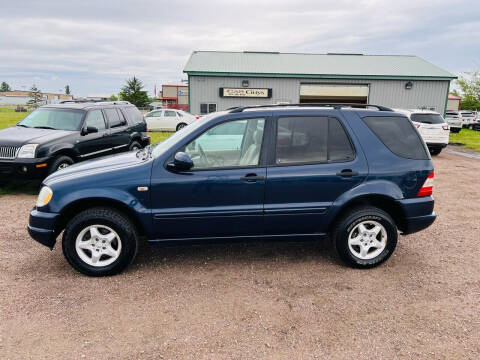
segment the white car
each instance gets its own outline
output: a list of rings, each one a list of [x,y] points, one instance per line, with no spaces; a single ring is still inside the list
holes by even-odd
[[[459,113],[461,117],[463,127],[466,128],[472,129],[474,124],[476,124],[475,114],[470,110],[460,110]]]
[[[399,112],[407,116],[412,122],[417,129],[430,151],[431,155],[437,155],[447,146],[449,142],[450,128],[441,115],[437,112],[426,110],[410,110],[396,109],[395,111]]]
[[[450,131],[454,133],[459,133],[462,128],[462,122],[461,117],[458,111],[448,110],[447,111],[445,117],[445,121],[447,122],[450,127]]]
[[[199,118],[184,111],[175,109],[161,109],[157,110],[154,110],[144,115],[145,120],[149,131],[177,131],[193,122]]]

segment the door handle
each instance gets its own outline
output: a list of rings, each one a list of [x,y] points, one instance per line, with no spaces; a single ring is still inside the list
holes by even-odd
[[[242,181],[251,182],[255,182],[260,180],[264,180],[264,176],[258,176],[257,174],[253,173],[249,174],[248,174],[240,178]]]
[[[344,177],[350,177],[357,176],[359,173],[350,169],[344,169],[342,170],[336,174],[337,176]]]

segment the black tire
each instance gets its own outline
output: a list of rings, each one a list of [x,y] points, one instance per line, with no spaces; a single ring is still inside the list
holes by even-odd
[[[67,167],[73,164],[74,164],[74,160],[68,156],[64,155],[59,155],[61,156],[56,157],[52,163],[50,165],[49,169],[48,174],[51,174],[56,171],[62,168]]]
[[[429,149],[430,153],[432,156],[436,156],[440,154],[442,150],[442,148],[433,148]]]
[[[136,141],[134,141],[130,144],[129,151],[137,151],[141,149],[143,147]]]
[[[387,213],[380,209],[373,207],[366,206],[354,208],[349,211],[338,220],[331,235],[333,246],[340,259],[344,261],[349,266],[357,268],[369,268],[377,266],[387,260],[395,250],[398,236],[397,227],[393,219]],[[350,249],[348,242],[350,232],[354,231],[356,226],[365,221],[375,221],[383,226],[387,236],[385,248],[376,256],[370,259],[363,259],[355,255]]]
[[[461,130],[461,128],[452,128],[449,130],[453,133],[459,133]]]
[[[178,131],[183,128],[187,126],[187,124],[185,123],[181,123],[177,125],[176,130],[177,131]]]
[[[75,216],[68,224],[65,229],[63,237],[62,246],[63,252],[66,259],[73,268],[83,274],[96,277],[113,275],[119,273],[129,266],[136,256],[138,245],[138,235],[134,225],[125,215],[115,210],[108,208],[93,208],[84,211]],[[105,266],[93,266],[82,260],[77,252],[75,244],[78,234],[91,225],[107,226],[115,231],[120,239],[121,243],[121,249],[118,258],[113,262]]]

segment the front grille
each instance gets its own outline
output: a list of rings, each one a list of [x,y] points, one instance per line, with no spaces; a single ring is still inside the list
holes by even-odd
[[[0,159],[15,159],[17,155],[20,148],[19,147],[9,146],[0,146]]]

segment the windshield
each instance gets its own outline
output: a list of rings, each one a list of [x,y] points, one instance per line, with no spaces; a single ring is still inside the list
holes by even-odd
[[[40,128],[58,130],[76,131],[80,129],[82,119],[84,115],[84,111],[80,110],[45,108],[41,108],[34,111],[22,120],[18,125],[23,127]]]
[[[438,114],[412,114],[411,116],[411,120],[415,122],[431,124],[440,124],[444,123],[444,121],[442,117]]]
[[[216,113],[211,115],[203,117],[189,125],[176,132],[172,135],[162,142],[155,145],[152,152],[152,156],[156,158],[172,147],[172,146],[183,138],[197,129],[214,117],[219,115]]]

